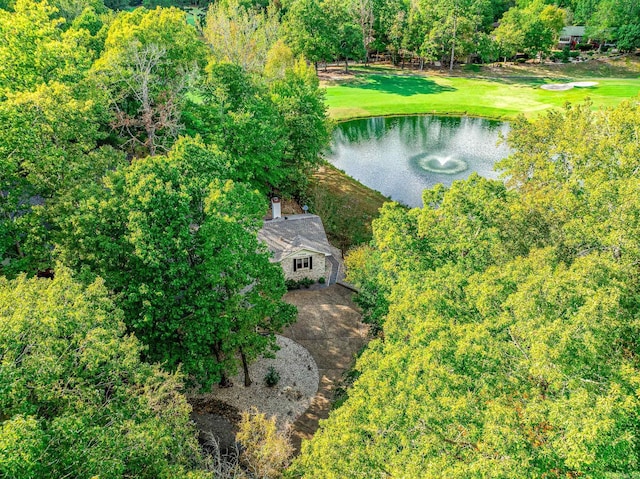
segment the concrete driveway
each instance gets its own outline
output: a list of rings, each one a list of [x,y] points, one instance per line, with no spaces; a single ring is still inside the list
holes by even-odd
[[[319,420],[328,418],[332,398],[336,389],[341,383],[343,373],[352,366],[356,354],[367,342],[368,326],[362,323],[360,311],[352,300],[353,293],[342,286],[335,284],[325,288],[311,291],[297,290],[288,292],[284,299],[298,308],[298,319],[296,323],[288,327],[282,334],[302,345],[310,352],[317,364],[319,370],[320,380],[318,391],[311,405],[293,425],[292,440],[297,452],[303,439],[310,439],[318,428]]]

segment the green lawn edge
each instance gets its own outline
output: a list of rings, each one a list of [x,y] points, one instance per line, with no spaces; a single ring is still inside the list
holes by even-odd
[[[524,68],[486,68],[477,73],[410,72],[376,67],[360,67],[352,70],[352,75],[345,79],[322,82],[325,89],[329,116],[336,122],[373,117],[432,114],[454,116],[468,116],[507,121],[521,114],[533,117],[551,109],[561,107],[566,103],[578,103],[590,98],[594,108],[615,106],[626,99],[637,96],[640,91],[640,63],[634,57],[632,61],[619,62],[608,65],[592,65],[592,71],[585,65],[531,66]],[[598,83],[596,87],[586,88],[576,88],[566,91],[547,91],[540,88],[542,84],[575,82],[576,81],[594,81]]]
[[[353,76],[348,79],[322,83],[326,92],[329,117],[336,123],[373,117],[387,117],[415,115],[465,116],[507,121],[521,114],[532,117],[562,106],[566,103],[577,103],[589,98],[595,108],[614,106],[640,93],[640,61],[634,59],[603,65],[584,64],[560,66],[511,67],[500,70],[498,75],[488,76],[483,72],[471,74],[460,72],[450,75],[434,72],[425,73],[401,71],[388,66],[356,67],[352,69]],[[371,241],[371,221],[378,216],[378,210],[386,201],[392,201],[326,162],[314,176],[311,195],[317,201],[321,215],[327,224],[330,241],[346,252],[350,247]],[[589,89],[575,89],[562,92],[545,91],[538,87],[543,83],[565,83],[570,81],[598,81],[598,87]],[[429,108],[424,101],[435,98],[430,96],[460,91],[460,87],[481,87],[463,99],[446,97]],[[485,104],[478,104],[478,97],[488,93],[493,98],[502,96],[501,101],[510,104],[510,109],[492,107],[490,100]],[[421,81],[431,81],[428,87],[439,91],[420,92]],[[394,91],[393,80],[404,82],[404,91]],[[412,98],[411,89],[415,89],[418,101],[399,101],[403,98]],[[336,107],[345,109],[341,115],[336,115]],[[516,108],[512,105],[524,104],[530,108]],[[367,84],[371,77],[378,85]],[[379,78],[386,79],[390,84],[384,84]],[[389,91],[376,91],[375,86]],[[610,76],[597,76],[604,73]],[[342,99],[337,93],[343,93]]]

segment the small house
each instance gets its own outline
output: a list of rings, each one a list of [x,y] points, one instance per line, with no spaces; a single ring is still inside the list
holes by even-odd
[[[262,228],[258,234],[258,238],[265,243],[272,254],[272,262],[280,263],[286,279],[298,281],[305,278],[316,281],[326,276],[326,271],[331,271],[331,265],[332,249],[329,243],[320,217],[312,214],[281,215],[279,198],[273,198],[272,203],[272,218],[265,221]]]
[[[578,44],[582,42],[585,37],[585,26],[566,26],[561,30],[558,45],[558,49],[562,50],[563,49],[568,46],[570,49],[574,49]]]

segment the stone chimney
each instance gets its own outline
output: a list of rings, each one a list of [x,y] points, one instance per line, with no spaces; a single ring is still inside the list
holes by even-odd
[[[272,200],[272,219],[282,218],[281,217],[281,206],[280,199],[277,197],[273,197]]]

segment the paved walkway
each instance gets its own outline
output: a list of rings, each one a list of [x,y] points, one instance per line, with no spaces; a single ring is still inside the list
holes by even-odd
[[[285,297],[286,301],[297,306],[299,312],[298,321],[283,331],[283,335],[294,340],[306,348],[312,355],[318,366],[320,378],[319,389],[310,406],[301,417],[297,419],[293,426],[292,440],[295,448],[299,451],[302,439],[310,439],[318,428],[319,420],[328,418],[332,398],[342,379],[342,374],[352,366],[355,355],[367,342],[368,326],[361,322],[361,314],[351,298],[353,293],[340,285],[332,285],[320,290],[311,291],[299,290],[288,292]]]
[[[335,284],[337,281],[340,264],[333,256],[328,256],[327,259],[331,265],[332,269],[327,282],[329,286]]]

